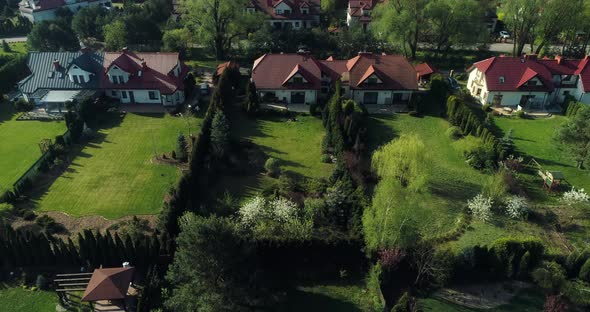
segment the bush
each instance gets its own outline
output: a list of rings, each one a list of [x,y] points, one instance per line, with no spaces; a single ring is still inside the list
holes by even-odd
[[[526,112],[524,110],[520,110],[515,113],[516,118],[517,117],[523,119],[527,117]]]
[[[19,112],[24,112],[31,111],[34,107],[34,106],[31,102],[27,101],[23,98],[21,98],[14,102],[14,108]]]
[[[518,196],[513,196],[506,201],[506,210],[507,214],[510,218],[517,219],[521,219],[525,217],[528,213],[528,205],[527,201],[524,197]]]
[[[37,276],[36,281],[36,288],[40,289],[41,290],[46,290],[48,286],[48,282],[46,278],[42,275],[41,274]]]
[[[576,190],[577,189],[573,188],[571,190],[564,193],[563,194],[562,200],[567,204],[571,206],[575,204],[586,203],[590,201],[590,196],[587,195],[584,189],[580,189]]]
[[[491,104],[485,104],[482,106],[482,110],[485,112],[486,112],[490,111],[491,107]]]
[[[280,167],[279,162],[277,159],[273,158],[268,158],[266,162],[265,161],[265,166],[264,166],[266,170],[268,175],[272,177],[276,177],[279,173],[280,175]]]
[[[491,217],[491,209],[493,202],[492,198],[488,197],[484,197],[483,194],[478,194],[472,199],[468,201],[467,205],[469,210],[473,216],[485,222],[489,221]]]
[[[446,135],[452,140],[456,140],[460,139],[463,135],[459,127],[453,126],[452,126],[446,130]]]
[[[588,283],[590,283],[590,259],[587,259],[580,269],[579,276],[580,280],[582,280]]]
[[[171,158],[174,159],[176,159],[177,155],[176,156],[176,151],[174,150],[172,150],[171,154]]]
[[[331,156],[327,154],[322,154],[321,157],[321,162],[324,163],[331,163],[332,161]]]
[[[35,219],[36,217],[36,215],[33,210],[27,209],[23,211],[22,216],[24,220],[31,221]]]

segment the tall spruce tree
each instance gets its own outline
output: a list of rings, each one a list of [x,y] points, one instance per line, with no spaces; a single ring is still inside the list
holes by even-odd
[[[211,132],[211,151],[214,156],[218,158],[223,158],[228,148],[229,144],[229,135],[230,137],[229,126],[226,117],[222,111],[218,111],[214,116],[212,123]]]
[[[186,138],[184,134],[180,133],[177,138],[176,152],[176,156],[178,160],[183,161],[183,162],[187,160],[188,156],[187,152],[188,146]]]

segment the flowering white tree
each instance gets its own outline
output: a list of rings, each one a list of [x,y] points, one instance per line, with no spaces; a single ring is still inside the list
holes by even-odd
[[[515,219],[519,219],[524,218],[528,211],[528,204],[526,198],[519,196],[512,196],[506,200],[506,212],[509,217]]]
[[[580,189],[576,190],[577,189],[573,188],[569,191],[564,193],[562,199],[563,201],[569,205],[577,204],[582,203],[586,203],[590,201],[590,197],[586,193],[584,189]]]
[[[489,221],[491,217],[491,209],[493,202],[492,198],[483,196],[483,194],[479,194],[467,202],[468,208],[472,214],[472,215],[481,220],[485,222]]]
[[[311,233],[313,226],[311,218],[300,217],[299,209],[295,203],[285,198],[277,198],[271,201],[266,200],[260,196],[256,196],[240,208],[238,214],[240,224],[245,228],[252,230],[256,237],[279,238],[308,237]]]

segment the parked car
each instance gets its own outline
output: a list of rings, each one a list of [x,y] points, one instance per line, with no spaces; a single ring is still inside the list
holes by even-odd
[[[457,80],[451,77],[447,77],[447,81],[450,87],[454,90],[456,90],[460,88],[459,84],[458,84]]]
[[[209,85],[206,83],[202,83],[200,86],[200,94],[205,96],[209,94]]]
[[[509,32],[505,31],[500,31],[499,34],[501,39],[510,39],[510,35]]]

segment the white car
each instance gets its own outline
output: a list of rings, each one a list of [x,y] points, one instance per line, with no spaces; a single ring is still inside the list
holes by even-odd
[[[510,34],[506,31],[500,31],[499,34],[501,39],[508,39],[510,38]]]

